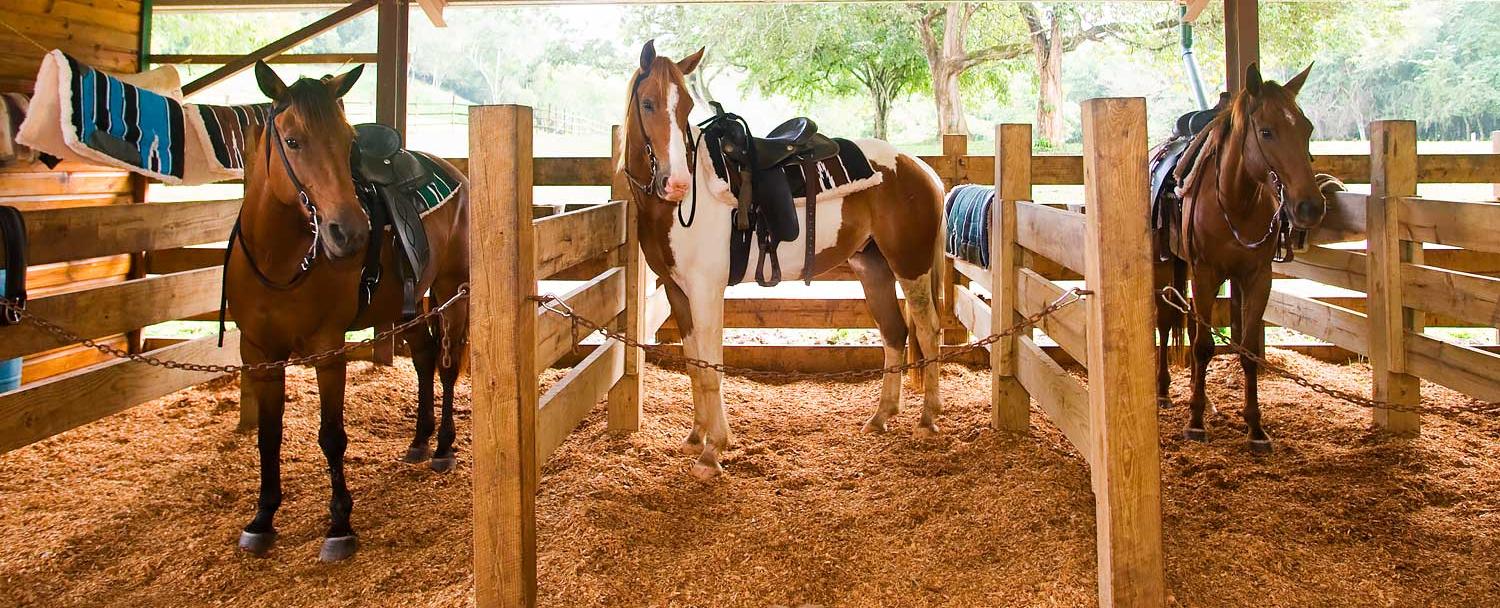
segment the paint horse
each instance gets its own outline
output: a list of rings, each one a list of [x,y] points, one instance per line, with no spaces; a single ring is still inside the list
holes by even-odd
[[[382,239],[382,268],[396,269],[395,249],[389,231],[371,235],[369,217],[356,196],[350,162],[355,133],[345,117],[339,100],[354,84],[362,68],[319,80],[303,78],[288,86],[263,62],[254,68],[260,89],[274,102],[272,112],[247,156],[244,200],[227,262],[225,285],[228,306],[241,333],[241,357],[246,364],[275,361],[337,349],[344,344],[346,331],[399,321],[404,297],[398,280],[381,280],[363,311],[357,302],[365,253],[373,239]],[[406,456],[408,463],[426,460],[433,431],[433,373],[440,372],[443,388],[442,419],[430,467],[444,473],[454,464],[453,390],[466,344],[467,305],[461,300],[445,312],[446,326],[419,324],[404,333],[419,378],[416,435]],[[246,372],[241,395],[257,410],[261,481],[256,515],[242,532],[239,547],[258,556],[269,551],[277,535],[272,520],[281,502],[280,462],[285,394],[285,371]],[[318,436],[331,479],[330,526],[319,557],[326,562],[351,556],[358,544],[350,520],[353,503],[345,478],[343,462],[347,441],[343,416],[347,361],[338,356],[316,364],[321,418]],[[441,169],[461,185],[451,199],[422,217],[433,259],[417,285],[417,295],[430,291],[437,302],[448,301],[468,279],[468,185],[460,171],[438,159]],[[439,364],[440,344],[446,339],[449,351]]]
[[[1170,284],[1185,296],[1184,283],[1191,274],[1193,312],[1208,319],[1221,286],[1228,279],[1231,289],[1231,338],[1237,344],[1258,355],[1264,356],[1264,314],[1271,288],[1273,257],[1290,250],[1289,228],[1306,231],[1317,227],[1326,212],[1326,200],[1312,167],[1309,146],[1313,126],[1295,101],[1311,69],[1311,65],[1284,85],[1263,80],[1255,63],[1247,70],[1245,86],[1194,138],[1175,170],[1181,202],[1179,219],[1160,229],[1176,233],[1157,235],[1159,265],[1156,270],[1158,287]],[[1170,405],[1168,359],[1169,337],[1180,343],[1184,323],[1190,327],[1193,359],[1190,416],[1184,435],[1190,440],[1205,441],[1206,373],[1216,347],[1210,329],[1188,319],[1164,300],[1159,302],[1158,331],[1161,346],[1158,363],[1158,396],[1163,405]],[[1257,394],[1258,363],[1249,356],[1239,356],[1244,376],[1244,415],[1252,453],[1270,453],[1272,440],[1263,428]]]
[[[632,77],[621,141],[621,167],[631,185],[643,255],[663,283],[687,356],[718,363],[723,361],[723,305],[730,268],[730,239],[736,200],[727,188],[719,187],[706,146],[697,146],[698,129],[690,125],[688,118],[694,104],[683,79],[702,61],[703,49],[677,62],[657,54],[649,41],[642,50],[639,68]],[[939,253],[944,186],[934,172],[921,161],[878,139],[854,142],[882,177],[878,184],[842,198],[828,196],[817,199],[816,233],[808,235],[805,224],[796,239],[779,243],[781,268],[789,277],[803,274],[805,239],[814,238],[813,276],[850,261],[862,285],[868,306],[882,334],[886,367],[902,364],[909,332],[894,285],[900,283],[922,355],[937,356],[939,345],[939,320],[934,296],[932,270]],[[720,390],[721,372],[689,366],[695,411],[693,427],[683,446],[687,453],[699,456],[691,468],[693,476],[706,480],[721,474],[720,458],[732,441]],[[885,373],[878,407],[863,428],[869,432],[885,432],[889,418],[900,410],[901,375]],[[924,368],[924,408],[915,432],[919,436],[935,435],[942,402],[938,391],[939,365]],[[692,206],[691,221],[679,218],[679,206]],[[758,242],[750,254],[759,258]]]

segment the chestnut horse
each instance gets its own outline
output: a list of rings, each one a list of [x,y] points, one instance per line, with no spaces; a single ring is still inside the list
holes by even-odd
[[[1295,101],[1311,69],[1311,65],[1286,83],[1263,82],[1257,65],[1248,67],[1244,88],[1196,137],[1177,170],[1182,204],[1178,251],[1157,269],[1159,288],[1169,282],[1182,293],[1187,275],[1191,274],[1193,310],[1207,319],[1221,286],[1227,278],[1231,286],[1231,333],[1234,342],[1254,353],[1264,355],[1264,314],[1271,288],[1273,258],[1284,223],[1306,231],[1319,225],[1327,205],[1313,170],[1309,146],[1313,126]],[[1190,322],[1193,354],[1191,412],[1184,437],[1198,441],[1207,440],[1204,422],[1206,373],[1215,348],[1211,331],[1201,323]],[[1252,452],[1269,453],[1271,440],[1263,429],[1257,395],[1257,362],[1242,354],[1240,361],[1244,376],[1244,416]],[[1159,302],[1158,329],[1161,346],[1158,364],[1158,394],[1163,404],[1169,404],[1168,339],[1174,335],[1180,340],[1185,316],[1164,302]]]
[[[648,264],[662,280],[687,356],[717,363],[723,362],[723,305],[730,267],[731,214],[737,204],[732,194],[709,190],[714,174],[706,146],[691,149],[697,133],[688,118],[694,104],[683,79],[702,61],[703,49],[679,61],[656,55],[653,43],[645,44],[639,68],[632,78],[624,124],[620,170],[629,177],[638,211],[639,240]],[[881,183],[841,199],[818,199],[813,273],[821,273],[849,261],[859,277],[871,313],[882,334],[886,367],[902,364],[909,331],[894,286],[900,282],[921,353],[935,357],[939,347],[939,325],[931,271],[940,252],[944,187],[935,173],[921,161],[879,140],[858,140],[856,144],[883,176]],[[720,389],[721,373],[689,366],[695,411],[693,427],[684,444],[685,451],[699,455],[690,472],[702,480],[721,474],[720,458],[731,439]],[[915,431],[918,436],[935,435],[942,402],[938,391],[939,365],[924,368],[924,409]],[[886,373],[879,403],[864,429],[870,432],[886,431],[888,418],[898,412],[901,399],[901,375]],[[797,239],[780,244],[781,269],[788,276],[799,276],[804,266],[805,224]],[[691,197],[697,216],[684,226],[675,211]],[[757,246],[752,248],[752,259],[759,255]]]
[[[319,80],[303,78],[288,86],[263,62],[254,68],[261,91],[274,102],[271,117],[250,147],[237,244],[231,244],[225,279],[228,306],[241,333],[241,357],[245,364],[283,360],[293,355],[317,354],[343,346],[346,331],[400,321],[403,295],[399,281],[381,280],[366,310],[358,312],[357,294],[364,255],[371,238],[383,238],[382,268],[394,270],[396,262],[390,234],[370,235],[369,220],[354,191],[350,157],[355,133],[345,118],[339,98],[353,86],[362,68]],[[441,425],[431,467],[442,473],[454,466],[453,390],[466,344],[467,306],[462,300],[445,311],[446,326],[419,324],[403,334],[419,378],[416,435],[407,456],[408,463],[426,459],[433,430],[433,372],[440,371],[444,390]],[[280,467],[285,391],[284,370],[245,373],[241,395],[257,411],[261,482],[256,515],[241,534],[240,548],[263,556],[276,540],[273,518],[282,500]],[[347,361],[340,356],[317,363],[321,423],[318,436],[331,479],[330,526],[319,557],[332,562],[352,555],[357,545],[350,519],[353,503],[346,485],[343,462],[347,441],[343,416]],[[454,198],[423,217],[434,261],[421,279],[417,293],[431,292],[436,301],[448,301],[468,279],[468,185],[461,173],[448,164],[440,165],[461,184]],[[440,344],[446,335],[450,351],[440,367]]]

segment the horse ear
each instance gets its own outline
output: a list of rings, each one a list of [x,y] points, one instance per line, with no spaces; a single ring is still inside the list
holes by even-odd
[[[1261,86],[1263,82],[1257,62],[1253,62],[1248,66],[1245,81],[1245,88],[1249,91],[1252,96],[1258,96],[1261,91]]]
[[[330,80],[328,84],[334,89],[334,98],[340,98],[349,92],[362,74],[365,66],[361,63],[349,71]]]
[[[646,41],[642,50],[640,60],[640,68],[644,74],[649,72],[656,57],[656,51],[654,47],[654,39]]]
[[[1284,87],[1294,98],[1298,96],[1314,64],[1310,63],[1305,69],[1287,82]]]
[[[677,62],[679,68],[683,75],[691,74],[699,65],[706,51],[706,47],[700,47],[700,49],[694,53]]]
[[[287,89],[285,84],[269,65],[262,61],[257,61],[254,70],[258,85],[262,93],[268,98],[273,101],[279,100]]]

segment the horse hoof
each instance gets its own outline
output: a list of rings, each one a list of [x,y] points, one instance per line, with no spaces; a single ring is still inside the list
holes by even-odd
[[[683,454],[693,456],[700,455],[704,449],[704,445],[701,441],[697,442],[694,442],[690,440],[684,440],[681,445],[680,448]]]
[[[451,455],[446,457],[436,457],[432,458],[429,464],[432,471],[442,474],[450,472],[454,468],[456,461],[456,456]]]
[[[866,433],[875,434],[882,434],[888,432],[888,427],[886,421],[882,419],[871,418],[863,426],[862,431]]]
[[[273,546],[277,536],[275,531],[263,533],[255,533],[247,531],[242,531],[239,540],[238,545],[240,549],[256,557],[265,557]]]
[[[1251,439],[1249,442],[1249,450],[1252,454],[1259,455],[1270,455],[1273,451],[1271,439]]]
[[[722,467],[716,462],[709,464],[705,464],[701,462],[695,462],[690,469],[692,476],[700,481],[707,482],[719,477],[723,472]]]
[[[1157,401],[1159,409],[1167,409],[1172,408],[1173,404],[1170,398],[1166,397],[1158,397]]]
[[[428,460],[430,453],[430,449],[426,446],[411,447],[403,458],[403,462],[410,464],[417,464]]]
[[[358,547],[357,536],[347,536],[326,538],[321,548],[319,556],[320,561],[327,563],[337,562],[348,558],[354,554]]]
[[[918,439],[924,439],[933,438],[938,436],[942,433],[935,423],[919,423],[913,431],[913,436]]]
[[[1189,428],[1184,430],[1183,435],[1185,439],[1201,443],[1205,443],[1207,439],[1206,429],[1199,429]]]

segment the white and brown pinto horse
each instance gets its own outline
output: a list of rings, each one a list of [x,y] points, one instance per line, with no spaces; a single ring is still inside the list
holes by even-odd
[[[702,60],[703,49],[677,62],[657,55],[650,41],[642,51],[640,68],[630,80],[632,86],[623,129],[621,163],[637,203],[639,237],[645,258],[663,284],[688,357],[719,363],[723,361],[723,305],[730,268],[731,215],[737,201],[722,189],[708,186],[716,179],[705,147],[692,148],[698,131],[688,121],[694,103],[683,80]],[[921,354],[935,357],[939,347],[939,322],[931,273],[941,240],[944,187],[935,173],[920,160],[876,139],[855,142],[883,178],[879,184],[841,198],[818,199],[813,274],[819,274],[849,261],[860,279],[870,311],[882,334],[886,367],[902,364],[909,334],[895,287],[900,282]],[[720,458],[731,439],[720,389],[721,373],[689,366],[695,410],[694,424],[683,448],[699,455],[691,473],[703,480],[721,474]],[[900,411],[901,374],[885,373],[879,405],[864,427],[867,432],[885,432],[888,418]],[[935,435],[942,402],[938,391],[939,365],[924,368],[924,409],[915,431],[917,436]],[[780,263],[785,276],[799,276],[804,266],[805,226],[797,239],[779,244]],[[695,217],[683,223],[678,217],[679,204],[695,206]]]

